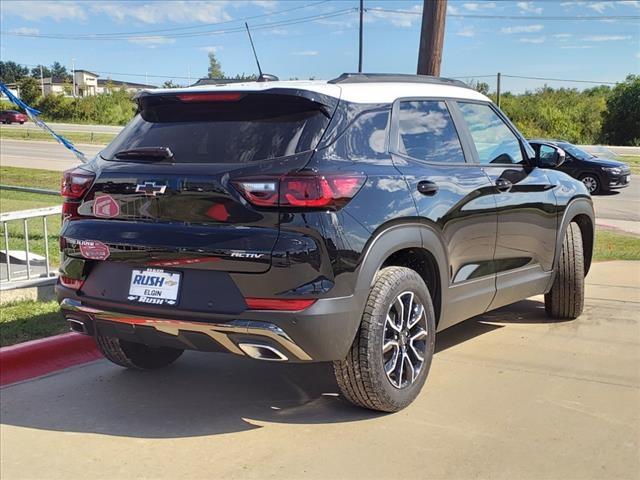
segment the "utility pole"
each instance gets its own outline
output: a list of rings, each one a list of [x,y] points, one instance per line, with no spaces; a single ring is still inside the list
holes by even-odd
[[[498,107],[500,107],[501,89],[501,74],[499,71],[497,74],[497,79],[496,98],[496,102]]]
[[[75,60],[76,59],[72,58],[72,89],[73,87],[72,95],[75,99],[76,95],[76,90],[75,71]]]
[[[191,86],[192,82],[191,75],[190,65],[188,65],[188,82],[189,82],[188,86]]]
[[[441,67],[443,45],[447,4],[447,0],[424,0],[423,9],[422,23],[417,71],[418,74],[423,75],[439,76]]]
[[[43,72],[43,68],[42,65],[39,65],[40,72],[41,88],[41,93],[43,97],[45,93],[44,88]]]
[[[359,5],[359,55],[358,72],[361,73],[363,65],[363,24],[364,4],[364,0],[360,0]]]

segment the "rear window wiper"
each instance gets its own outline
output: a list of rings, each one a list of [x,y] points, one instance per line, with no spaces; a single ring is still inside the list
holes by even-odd
[[[172,151],[167,147],[141,147],[124,150],[115,153],[114,157],[120,159],[131,159],[142,160],[159,161],[172,159],[174,156]]]

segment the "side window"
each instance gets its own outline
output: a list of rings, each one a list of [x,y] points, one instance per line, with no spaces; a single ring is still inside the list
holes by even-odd
[[[515,164],[520,163],[524,160],[519,140],[516,136],[489,105],[459,102],[460,109],[467,124],[479,156],[480,164]]]
[[[399,107],[399,117],[398,121],[399,135],[399,152],[419,160],[442,163],[464,163],[465,159],[457,132],[449,111],[444,101],[401,101]]]
[[[389,155],[386,143],[389,119],[390,115],[390,110],[376,110],[364,112],[358,116],[329,148],[329,152],[337,159],[345,159],[363,161],[371,160],[388,159]]]

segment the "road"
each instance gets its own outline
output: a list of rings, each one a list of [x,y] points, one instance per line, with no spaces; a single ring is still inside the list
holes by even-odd
[[[68,150],[60,144],[56,142],[44,141],[29,141],[2,139],[0,142],[0,165],[5,166],[27,167],[62,171],[71,168],[79,163],[75,156]],[[99,152],[102,146],[90,145],[76,145],[78,149],[84,153],[89,158]]]
[[[123,126],[95,125],[72,124],[64,123],[60,123],[46,122],[55,132],[83,132],[106,133],[118,133],[122,130]],[[27,128],[38,128],[32,122],[28,122],[23,125],[16,124],[6,125],[2,125],[1,129],[13,129],[17,130]]]
[[[598,478],[639,478],[640,470],[640,264],[628,262],[596,263],[588,279],[586,311],[578,320],[555,323],[546,318],[539,296],[466,322],[441,333],[436,340],[437,351],[425,389],[410,408],[392,415],[377,414],[350,406],[339,398],[329,365],[290,365],[261,362],[220,354],[188,353],[166,370],[143,373],[123,370],[102,360],[46,377],[2,389],[1,413],[1,478],[262,478],[493,478],[497,479]]]

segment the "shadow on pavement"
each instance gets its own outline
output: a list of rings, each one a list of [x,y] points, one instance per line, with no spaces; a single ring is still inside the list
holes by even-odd
[[[377,418],[381,414],[354,407],[340,399],[330,364],[279,364],[260,362],[230,355],[187,352],[173,365],[161,371],[143,372],[123,370],[103,360],[44,378],[4,388],[1,392],[1,424],[56,431],[91,433],[142,438],[173,438],[211,435],[250,430],[261,427],[260,422],[303,424],[351,422]],[[537,322],[545,321],[544,308],[540,302],[526,301],[453,326],[437,336],[437,352],[504,326],[490,323]]]

